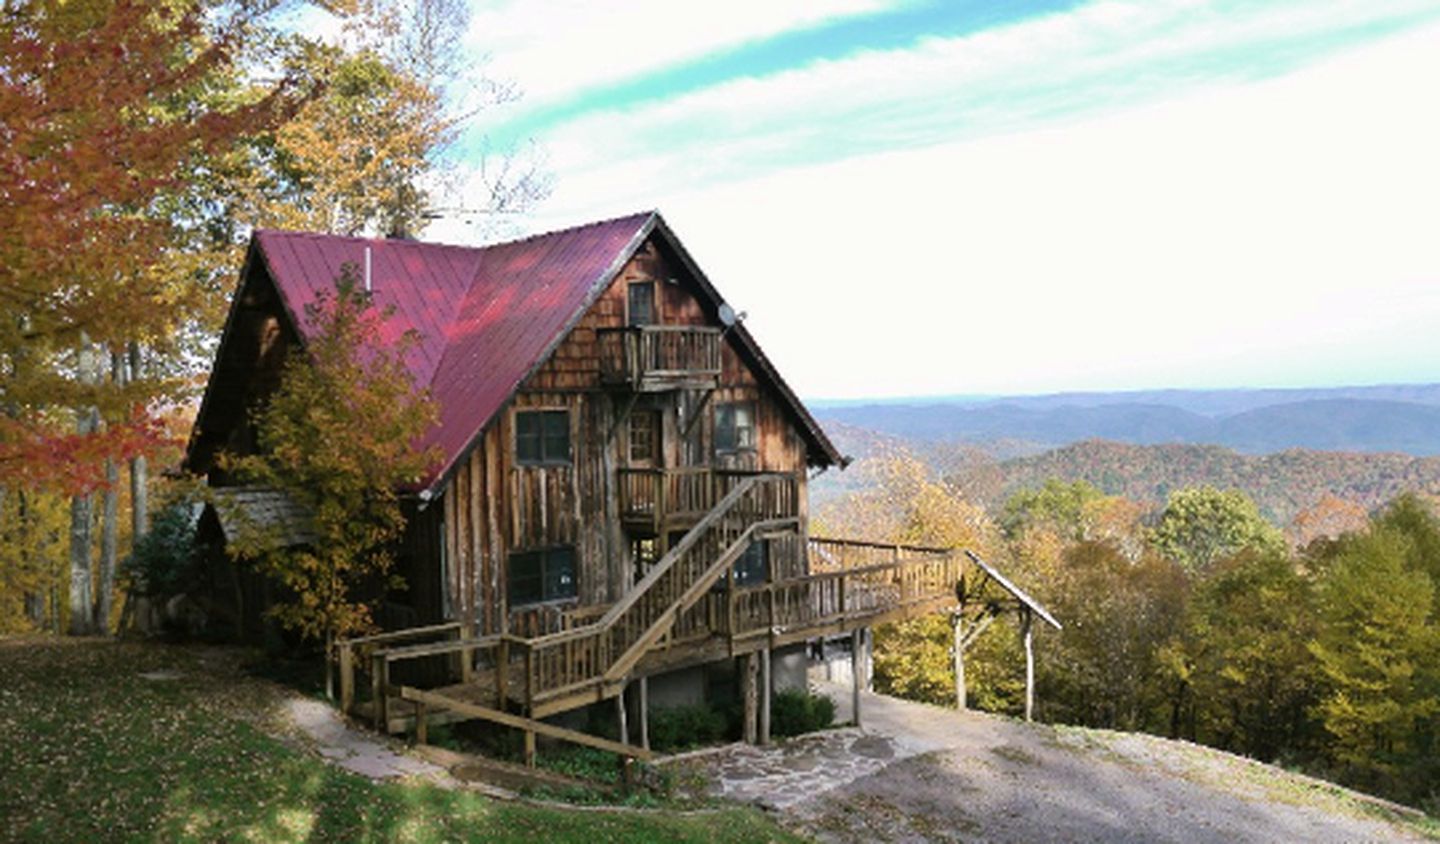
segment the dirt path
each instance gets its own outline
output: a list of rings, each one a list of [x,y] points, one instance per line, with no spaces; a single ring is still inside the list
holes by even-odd
[[[721,794],[778,809],[783,820],[798,832],[831,841],[1120,842],[1308,842],[1427,841],[1425,831],[1438,828],[1415,813],[1315,780],[1198,746],[1141,735],[1027,724],[977,713],[964,713],[867,694],[863,697],[864,731],[849,730],[826,742],[783,743],[767,749],[735,748],[710,761]],[[846,747],[860,749],[862,760],[835,758],[830,771],[797,785],[794,766]],[[849,688],[822,687],[837,703],[839,720],[849,719]]]

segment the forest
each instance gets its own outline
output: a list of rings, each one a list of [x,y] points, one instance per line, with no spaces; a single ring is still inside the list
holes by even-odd
[[[1174,490],[1160,507],[1104,493],[1088,482],[1054,480],[1015,492],[988,513],[912,456],[899,451],[861,465],[866,485],[826,502],[815,515],[816,534],[844,529],[892,541],[970,547],[997,565],[1059,618],[1066,628],[1036,636],[1037,714],[1043,720],[1185,739],[1287,766],[1434,811],[1440,798],[1440,760],[1435,753],[1440,720],[1440,521],[1430,500],[1404,493],[1356,519],[1343,502],[1316,511],[1313,538],[1297,546],[1242,492],[1203,486]],[[874,680],[878,691],[953,706],[949,620],[936,616],[876,630]],[[992,626],[966,656],[970,704],[993,713],[1023,712],[1023,656],[1016,624]]]
[[[32,629],[85,634],[114,632],[135,603],[116,599],[141,587],[125,563],[132,548],[179,543],[178,516],[162,505],[185,496],[185,484],[172,481],[224,319],[251,230],[262,227],[377,236],[412,235],[440,209],[475,217],[481,230],[501,229],[495,215],[523,211],[549,191],[549,174],[522,148],[487,151],[476,175],[459,172],[450,151],[464,132],[481,131],[485,110],[519,96],[515,86],[477,71],[475,58],[461,40],[469,24],[468,5],[457,0],[376,0],[359,3],[221,3],[208,0],[25,0],[4,3],[0,29],[0,338],[0,633]]]

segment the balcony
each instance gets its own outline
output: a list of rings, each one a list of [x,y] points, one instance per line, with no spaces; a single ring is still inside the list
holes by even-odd
[[[693,526],[715,507],[736,485],[757,473],[717,470],[706,467],[685,467],[681,468],[617,468],[620,516],[625,529],[655,536]],[[796,516],[798,509],[798,486],[792,478],[783,478],[784,482],[773,485],[774,490],[759,498],[756,512],[743,514],[755,521]]]
[[[680,389],[704,389],[716,387],[721,370],[721,330],[706,326],[650,325],[621,328],[600,329],[597,334],[602,380],[608,384],[628,387],[637,392],[656,392]]]

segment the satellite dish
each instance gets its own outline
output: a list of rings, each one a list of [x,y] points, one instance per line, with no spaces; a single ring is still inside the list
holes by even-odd
[[[730,328],[734,326],[737,320],[736,314],[732,307],[727,303],[720,303],[718,310],[718,317],[720,321],[726,328]]]

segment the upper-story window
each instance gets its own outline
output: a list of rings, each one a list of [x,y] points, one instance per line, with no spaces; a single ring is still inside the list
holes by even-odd
[[[658,315],[655,298],[655,283],[651,281],[633,282],[628,285],[627,322],[629,326],[646,326],[658,323]]]
[[[571,460],[569,410],[541,410],[537,411],[520,411],[515,414],[515,446],[517,463],[529,465],[548,464],[568,464]]]
[[[755,402],[733,402],[717,404],[715,412],[715,423],[714,444],[717,452],[731,452],[754,449],[756,444],[755,413]]]

